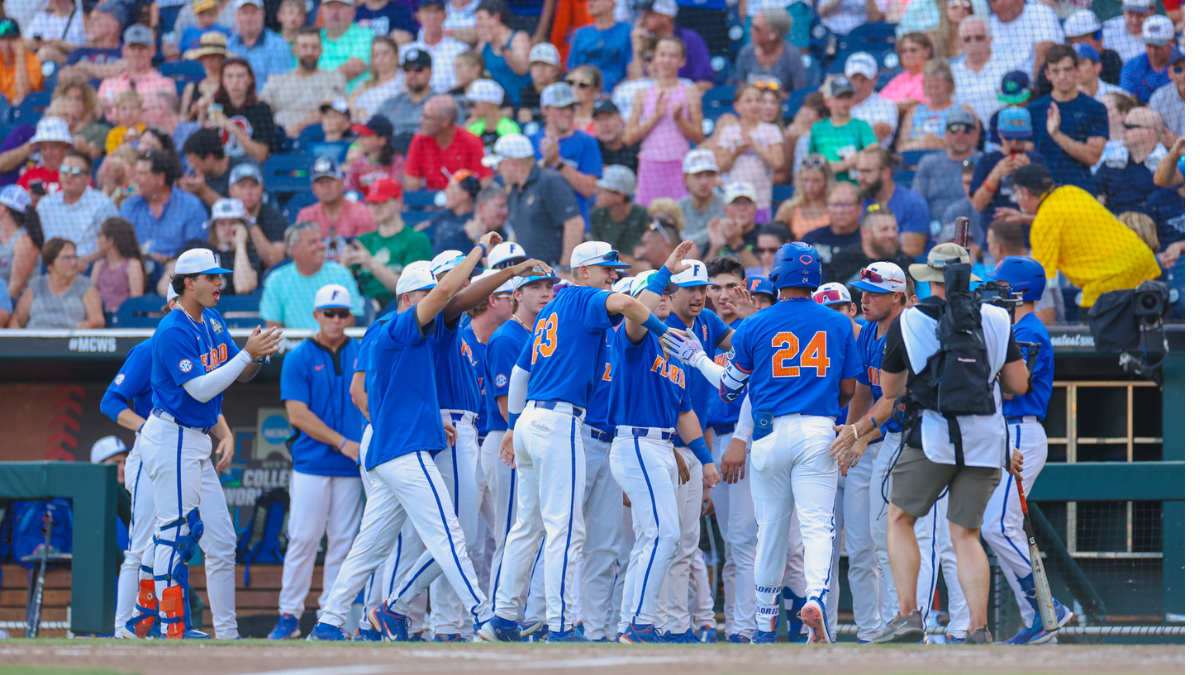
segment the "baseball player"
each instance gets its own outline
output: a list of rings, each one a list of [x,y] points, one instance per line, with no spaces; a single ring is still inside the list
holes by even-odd
[[[711,487],[719,478],[685,387],[685,369],[680,361],[666,354],[657,339],[650,338],[645,327],[626,321],[614,336],[611,349],[612,377],[611,393],[612,421],[617,430],[611,458],[612,472],[630,500],[636,537],[622,603],[619,639],[625,643],[650,643],[664,641],[654,625],[664,618],[659,604],[669,567],[674,563],[681,527],[679,506],[675,496],[680,476],[673,437],[679,435],[703,465],[703,482]],[[682,272],[691,242],[681,243],[660,271],[640,273],[633,288],[634,296],[661,319],[670,312],[671,272]],[[690,578],[690,558],[684,582]]]
[[[673,352],[685,357],[711,381],[719,378],[723,400],[733,401],[742,387],[749,385],[748,400],[754,423],[754,447],[749,459],[759,534],[755,579],[758,609],[755,642],[774,642],[790,521],[793,509],[799,519],[804,547],[806,598],[800,617],[809,628],[809,642],[830,642],[831,624],[824,604],[832,578],[833,542],[833,511],[837,485],[837,466],[828,450],[835,436],[833,420],[854,392],[854,380],[863,368],[853,341],[852,322],[844,316],[812,301],[811,292],[820,285],[820,261],[817,252],[808,244],[788,243],[779,250],[769,277],[780,301],[747,319],[733,338],[734,360],[722,370],[703,354],[695,338],[667,338]]]
[[[1009,440],[1024,456],[1022,475],[1023,490],[1028,494],[1047,459],[1047,440],[1041,421],[1046,415],[1053,384],[1054,368],[1053,348],[1044,325],[1035,313],[1036,302],[1042,298],[1046,281],[1043,267],[1035,259],[1025,256],[1006,257],[996,268],[992,276],[997,282],[1007,284],[1012,290],[1022,292],[1023,304],[1014,310],[1013,337],[1020,343],[1040,344],[1037,360],[1032,373],[1032,386],[1025,395],[1006,396],[1003,405]],[[1029,558],[1029,550],[1015,478],[1010,474],[1002,477],[985,510],[982,535],[994,553],[1005,576],[1016,595],[1024,626],[1004,644],[1047,644],[1056,639],[1057,632],[1049,632],[1043,629]],[[1053,604],[1060,627],[1067,624],[1074,614],[1055,599]],[[1022,346],[1023,353],[1028,361],[1028,347]]]
[[[214,308],[222,291],[222,275],[230,271],[220,268],[212,251],[194,248],[178,256],[172,284],[179,296],[177,307],[164,317],[155,331],[151,375],[154,408],[141,431],[144,467],[152,481],[158,530],[155,539],[154,575],[159,616],[168,639],[183,639],[185,604],[183,589],[187,565],[198,543],[205,551],[208,592],[217,639],[238,639],[235,611],[233,570],[236,536],[217,474],[210,460],[212,449],[209,432],[226,441],[220,446],[222,463],[233,451],[231,432],[217,426],[224,390],[236,380],[249,381],[257,374],[261,360],[278,349],[283,333],[256,328],[241,351],[230,337],[223,319]]]
[[[133,522],[132,503],[129,503],[129,520],[127,528],[127,542],[123,556],[123,561],[118,580],[114,638],[124,638],[123,626],[132,613],[138,593],[139,579],[138,574],[140,558],[135,559],[131,543]],[[98,440],[93,444],[90,455],[92,464],[114,464],[117,468],[117,479],[119,484],[132,491],[126,484],[125,466],[131,449],[117,436],[107,436]],[[120,539],[119,532],[125,505],[118,499],[118,542]],[[152,616],[147,625],[152,625],[153,621]],[[154,593],[151,587],[151,598]]]
[[[520,353],[530,336],[538,314],[554,297],[554,285],[561,280],[555,276],[534,276],[517,279],[513,293],[514,308],[510,320],[498,327],[491,337],[485,357],[489,429],[481,448],[481,464],[493,503],[494,520],[491,525],[495,546],[489,577],[491,583],[490,594],[494,605],[505,543],[516,516],[516,470],[505,466],[499,459],[500,446],[507,428],[509,378]],[[529,590],[531,605],[543,611],[532,617],[527,616],[522,632],[531,633],[541,628],[540,621],[544,608],[544,600],[537,600],[544,592],[544,584],[532,584]],[[489,259],[499,250],[507,248],[520,250],[518,245],[506,243],[495,248]],[[494,428],[493,414],[504,424],[499,428]]]
[[[289,544],[285,556],[279,603],[280,618],[267,639],[275,640],[300,638],[299,617],[303,613],[318,549],[324,536],[327,540],[325,557],[323,591],[318,603],[323,606],[353,539],[362,514],[362,483],[356,465],[364,420],[351,399],[349,384],[360,349],[360,341],[347,337],[344,330],[351,322],[351,295],[346,288],[332,283],[319,289],[315,297],[313,314],[319,326],[317,333],[289,353],[283,361],[280,388],[290,423],[298,431],[290,444],[293,466],[289,488],[291,501],[287,530]]]
[[[515,525],[509,533],[500,567],[495,618],[481,629],[480,636],[487,641],[512,641],[518,638],[519,603],[543,535],[545,539],[544,580],[549,641],[583,641],[570,624],[574,600],[571,596],[571,578],[583,544],[582,502],[586,472],[582,424],[604,354],[605,333],[622,317],[661,336],[668,328],[643,305],[630,297],[609,292],[618,270],[627,267],[610,245],[602,242],[586,242],[575,247],[570,257],[574,285],[566,287],[539,314],[531,335],[509,380],[509,430],[502,441],[501,452],[506,464],[517,467],[518,512]]]

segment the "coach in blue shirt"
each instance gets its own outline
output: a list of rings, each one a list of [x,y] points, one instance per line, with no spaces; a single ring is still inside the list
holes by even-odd
[[[1168,67],[1181,56],[1175,45],[1176,32],[1171,20],[1164,16],[1150,16],[1143,24],[1142,36],[1146,47],[1146,51],[1125,63],[1120,76],[1120,87],[1135,96],[1143,103],[1147,102],[1157,89],[1170,83]]]
[[[248,61],[255,78],[258,94],[262,90],[270,76],[290,72],[293,67],[293,56],[288,42],[275,32],[265,28],[265,10],[262,0],[235,0],[237,30],[227,43],[227,48],[230,53]]]
[[[136,161],[135,179],[140,193],[129,197],[122,205],[119,216],[133,224],[139,245],[148,251],[149,255],[161,263],[176,257],[184,243],[192,239],[206,239],[207,212],[200,199],[176,187],[175,183],[180,177],[180,165],[162,150],[151,150]]]
[[[1079,91],[1076,74],[1078,57],[1073,48],[1056,44],[1048,50],[1046,58],[1046,73],[1053,87],[1051,94],[1034,101],[1027,106],[1032,121],[1034,148],[1045,157],[1045,165],[1053,177],[1055,185],[1073,185],[1094,194],[1095,182],[1091,169],[1100,159],[1109,136],[1108,115],[1105,106]]]
[[[603,172],[603,163],[598,142],[594,137],[574,127],[574,111],[578,103],[573,90],[565,81],[548,85],[542,92],[540,102],[545,124],[531,139],[536,157],[542,167],[556,169],[574,190],[580,212],[586,224],[588,211],[587,204],[595,193],[597,181]]]

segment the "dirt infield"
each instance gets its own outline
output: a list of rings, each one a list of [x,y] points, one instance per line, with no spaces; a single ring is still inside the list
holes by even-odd
[[[256,640],[234,643],[155,644],[81,640],[7,640],[0,643],[0,663],[105,668],[154,675],[234,675],[245,674],[298,675],[382,675],[397,673],[477,674],[483,672],[533,672],[673,675],[815,673],[1040,673],[1096,675],[1107,673],[1183,673],[1185,648],[1180,645],[1130,646],[1067,646],[1023,648],[1003,647],[979,648],[934,646],[863,647],[851,645],[815,647],[781,645],[769,647],[732,645],[656,647],[650,646],[586,645],[565,646],[460,644],[456,645],[392,645],[277,643]]]

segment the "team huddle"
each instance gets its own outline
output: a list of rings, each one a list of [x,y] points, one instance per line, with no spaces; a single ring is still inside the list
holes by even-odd
[[[325,582],[310,640],[384,640],[690,643],[719,641],[709,578],[700,545],[701,510],[712,508],[724,541],[724,633],[727,643],[774,643],[784,619],[790,641],[832,642],[836,640],[840,555],[846,550],[858,643],[923,641],[938,622],[931,606],[940,569],[949,588],[947,642],[991,642],[972,576],[958,573],[954,544],[965,531],[988,542],[1017,598],[1025,624],[1010,644],[1043,644],[1057,640],[1041,623],[1015,479],[1028,491],[1047,457],[1044,419],[1053,378],[1053,348],[1033,309],[1046,283],[1041,267],[1030,258],[1005,259],[994,278],[1024,294],[998,344],[1037,343],[1042,347],[1028,383],[1002,402],[1013,473],[988,485],[977,515],[960,506],[955,484],[923,505],[891,482],[893,469],[907,472],[905,431],[894,417],[888,375],[914,366],[898,335],[922,323],[900,319],[914,301],[913,279],[941,286],[944,267],[967,260],[965,249],[944,243],[907,272],[891,262],[872,263],[851,286],[861,293],[861,307],[842,284],[821,284],[820,256],[806,243],[785,244],[765,277],[748,277],[737,259],[691,260],[692,242],[680,243],[661,270],[622,277],[626,265],[606,242],[584,242],[571,253],[571,280],[491,232],[468,252],[453,251],[405,267],[396,285],[397,309],[373,322],[361,339],[326,345],[317,335],[285,358],[281,398],[324,420],[317,428],[288,407],[296,428],[287,557],[274,639],[296,638],[318,545],[326,534]],[[278,331],[255,331],[239,351],[215,309],[223,272],[211,252],[198,248],[179,257],[169,311],[152,339],[134,349],[106,395],[106,413],[139,435],[125,467],[133,508],[130,545],[122,571],[117,615],[125,637],[207,638],[190,624],[187,561],[202,547],[216,638],[237,639],[233,573],[235,533],[217,476],[233,455],[232,435],[221,414],[222,393],[234,380],[248,381],[282,341]],[[920,569],[889,559],[889,520],[912,514]],[[317,293],[313,314],[336,323],[350,319],[347,289],[326,285]],[[1054,601],[1059,626],[1072,615]],[[361,591],[364,614],[349,616]],[[209,434],[219,442],[214,468]]]

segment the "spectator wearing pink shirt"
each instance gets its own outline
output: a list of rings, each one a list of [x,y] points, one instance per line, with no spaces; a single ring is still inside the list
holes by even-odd
[[[931,41],[924,33],[917,32],[905,34],[898,42],[897,48],[904,71],[892,78],[879,93],[880,97],[895,102],[902,116],[917,105],[927,102],[923,88],[925,63],[932,57],[933,49]]]
[[[134,89],[147,101],[152,92],[164,90],[175,93],[175,81],[162,75],[151,65],[155,50],[153,33],[147,26],[136,24],[126,29],[123,37],[122,56],[127,65],[125,72],[103,80],[98,91],[98,97],[105,108],[111,112],[113,102],[118,94]]]
[[[344,186],[344,176],[337,162],[326,156],[319,156],[315,161],[311,172],[313,193],[319,199],[318,203],[302,208],[296,216],[296,222],[311,221],[318,225],[323,235],[351,238],[376,230],[379,226],[370,211],[365,205],[345,199]]]
[[[380,178],[389,178],[399,184],[403,183],[404,157],[391,145],[391,140],[394,135],[394,126],[384,115],[374,115],[363,124],[352,125],[350,129],[359,135],[357,148],[352,147],[348,156],[348,165],[346,171],[346,190],[355,190],[365,195],[373,183]]]

